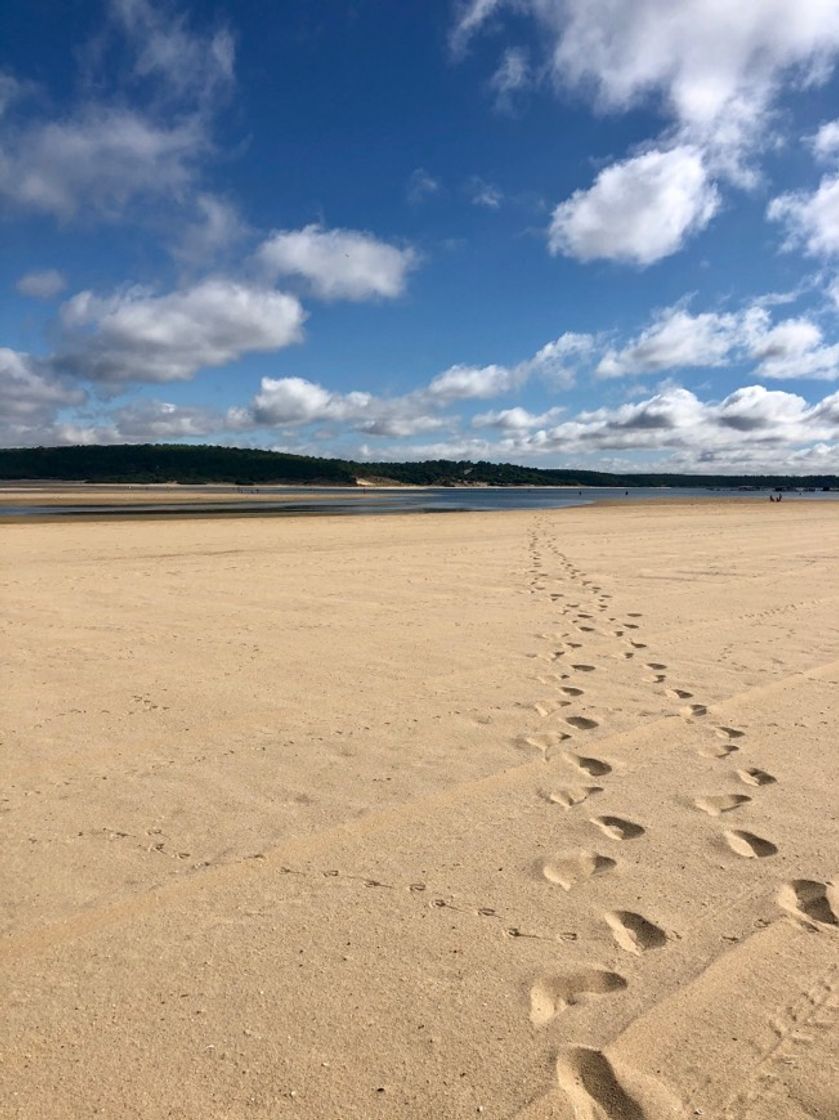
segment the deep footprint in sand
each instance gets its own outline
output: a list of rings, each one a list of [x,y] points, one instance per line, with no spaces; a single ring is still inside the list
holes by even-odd
[[[778,894],[778,904],[791,915],[809,924],[814,923],[839,927],[839,891],[830,884],[814,880],[796,879],[783,885]]]
[[[752,767],[736,771],[738,776],[744,783],[754,786],[762,786],[776,783],[777,779],[769,773],[756,767]]]
[[[557,1061],[556,1070],[558,1084],[564,1091],[573,1108],[576,1120],[649,1120],[646,1114],[632,1097],[621,1086],[609,1061],[602,1052],[578,1045],[562,1054]]]
[[[578,730],[593,730],[599,726],[599,722],[591,718],[579,716],[566,717],[565,722],[572,727]]]
[[[622,990],[628,986],[625,978],[614,972],[594,968],[590,968],[562,975],[540,977],[530,988],[530,1020],[537,1027],[545,1026],[563,1011],[569,1007],[583,1003],[592,995],[602,995]]]
[[[570,667],[574,670],[580,672],[590,672],[595,671],[595,666],[588,664],[574,664]]]
[[[682,709],[680,713],[684,718],[699,718],[705,716],[707,713],[707,708],[704,704],[692,704]]]
[[[567,695],[573,697],[578,697],[584,694],[584,690],[582,688],[570,686],[561,687],[561,691]]]
[[[716,744],[702,748],[697,752],[700,756],[708,758],[724,758],[733,753],[737,752],[740,749],[731,743]]]
[[[744,858],[766,858],[777,854],[778,850],[777,846],[771,842],[752,833],[741,830],[733,830],[725,833],[725,840],[731,850],[736,854]]]
[[[684,700],[690,699],[694,695],[690,692],[682,689],[675,688],[666,690],[667,695],[673,699]]]
[[[663,663],[654,662],[652,663],[647,663],[645,667],[655,672],[663,671],[667,669],[667,665]]]
[[[744,731],[729,727],[722,726],[714,728],[718,737],[729,740],[742,738],[745,734]]]
[[[592,851],[583,851],[560,855],[551,860],[539,862],[537,869],[539,874],[549,882],[560,886],[566,891],[589,879],[612,871],[616,866],[616,860]]]
[[[581,756],[569,751],[564,756],[566,761],[593,777],[602,777],[612,772],[612,766],[602,760],[597,758]]]
[[[718,816],[724,813],[732,811],[751,801],[751,797],[741,794],[727,794],[702,797],[695,800],[694,804],[696,808],[712,816]]]
[[[591,823],[595,824],[610,838],[618,840],[628,840],[638,838],[646,833],[644,827],[627,819],[609,815],[592,818]]]
[[[603,791],[603,787],[592,785],[562,787],[546,795],[548,801],[565,807],[570,808]]]
[[[667,936],[661,928],[639,914],[628,911],[618,910],[605,915],[605,919],[618,945],[627,951],[637,955],[649,950],[663,947],[667,942]]]

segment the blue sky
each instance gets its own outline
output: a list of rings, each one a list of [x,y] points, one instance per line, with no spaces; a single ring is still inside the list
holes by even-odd
[[[0,259],[0,443],[7,445],[166,441],[211,442],[368,459],[460,457],[612,469],[839,472],[839,75],[839,8],[816,0],[745,0],[729,9],[710,0],[436,0],[214,5],[111,0],[57,6],[42,0],[9,0],[0,50],[0,204],[4,250]]]

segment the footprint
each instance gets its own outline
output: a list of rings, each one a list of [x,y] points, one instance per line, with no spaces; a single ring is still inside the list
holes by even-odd
[[[629,623],[624,623],[625,629],[636,630],[640,628],[637,624]]]
[[[579,730],[591,730],[597,728],[599,725],[598,721],[587,717],[579,716],[566,717],[565,722],[571,726]]]
[[[565,760],[575,766],[594,777],[602,777],[612,772],[612,767],[604,761],[596,758],[581,756],[568,751],[564,756]]]
[[[569,734],[562,732],[552,732],[539,733],[524,737],[516,744],[521,748],[532,748],[541,753],[546,759],[550,758],[551,752],[563,742],[571,738]]]
[[[655,663],[647,663],[645,667],[655,672],[662,671],[667,669],[667,665],[663,663],[653,662]]]
[[[663,947],[667,941],[667,937],[663,930],[639,914],[627,911],[619,910],[606,914],[605,919],[616,941],[621,948],[638,955],[648,950]]]
[[[782,885],[778,895],[778,903],[785,910],[794,916],[809,923],[817,923],[835,926],[839,925],[839,893],[829,884],[811,880],[797,879]]]
[[[563,787],[546,795],[548,801],[561,805],[565,808],[570,808],[603,791],[603,787],[592,785],[590,786],[575,786]]]
[[[530,988],[530,1020],[537,1027],[545,1026],[568,1007],[583,1003],[588,995],[601,995],[623,990],[628,986],[625,978],[614,972],[592,968],[564,975],[541,977]]]
[[[575,664],[570,667],[573,669],[580,672],[588,672],[595,671],[595,667],[593,665],[585,664]]]
[[[772,843],[749,832],[740,830],[733,830],[725,833],[725,840],[733,852],[745,858],[765,858],[775,855],[779,849]]]
[[[641,618],[643,617],[642,613],[636,612],[627,612],[627,617],[632,618]]]
[[[686,700],[691,698],[693,694],[691,692],[681,689],[674,688],[667,690],[667,695],[680,700]]]
[[[595,628],[591,626],[581,625],[576,628],[581,632],[591,633],[595,632]]]
[[[718,736],[724,739],[738,739],[744,737],[745,733],[744,731],[729,727],[721,727],[723,726],[715,728],[715,731]]]
[[[577,687],[568,686],[566,687],[562,687],[561,691],[567,695],[574,697],[578,697],[584,694],[584,689]]]
[[[614,816],[608,815],[592,818],[592,823],[596,825],[607,835],[616,840],[626,840],[640,837],[645,833],[645,829],[640,825],[634,822]]]
[[[731,743],[725,743],[727,744],[710,746],[700,749],[698,753],[703,757],[712,758],[724,758],[740,749]]]
[[[707,706],[700,704],[692,704],[682,709],[680,714],[687,718],[692,717],[696,718],[704,716],[707,714]]]
[[[572,1104],[576,1120],[647,1120],[644,1112],[634,1099],[621,1086],[609,1061],[601,1051],[579,1046],[570,1049],[559,1057],[556,1068],[558,1082]]]
[[[634,649],[639,650],[648,648],[646,643],[643,643],[634,641],[630,641],[629,645],[630,644]]]
[[[540,863],[538,869],[542,877],[552,883],[561,886],[565,891],[569,891],[577,885],[593,877],[607,873],[615,868],[616,860],[592,851],[580,851],[572,854],[559,856],[551,860]]]
[[[738,777],[745,783],[754,786],[761,786],[775,783],[777,779],[769,773],[756,767],[749,768],[737,771]]]
[[[726,795],[717,795],[699,798],[694,801],[695,807],[712,816],[717,816],[723,813],[731,811],[751,801],[750,796],[738,794],[730,794]]]

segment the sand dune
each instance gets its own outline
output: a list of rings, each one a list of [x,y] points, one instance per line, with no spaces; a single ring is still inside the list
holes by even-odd
[[[839,509],[828,503],[698,502],[530,513],[12,525],[5,528],[3,723],[2,1115],[25,1120],[95,1117],[193,1120],[517,1117],[521,1120],[835,1120],[839,1113],[839,688]]]

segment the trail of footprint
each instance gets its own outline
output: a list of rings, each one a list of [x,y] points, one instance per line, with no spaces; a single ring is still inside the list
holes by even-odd
[[[724,838],[730,849],[738,855],[744,858],[766,858],[775,855],[779,849],[773,843],[750,832],[739,830],[733,830],[725,833]]]
[[[603,787],[593,785],[585,786],[574,786],[562,787],[546,795],[547,800],[561,805],[565,808],[570,808],[603,791]]]
[[[645,831],[644,827],[632,821],[611,815],[606,815],[590,819],[591,823],[595,824],[607,835],[613,839],[620,840],[634,839],[644,835]]]
[[[538,866],[538,871],[544,879],[569,891],[577,885],[593,877],[610,872],[616,867],[616,860],[592,851],[582,850],[574,853],[558,856],[551,860],[541,862]]]
[[[619,946],[627,951],[637,955],[649,950],[663,947],[667,941],[667,936],[662,929],[638,913],[622,910],[605,914],[605,920]]]
[[[839,892],[830,884],[812,880],[796,879],[784,884],[779,891],[777,900],[782,909],[808,924],[814,923],[839,927]]]
[[[535,1026],[541,1027],[546,1025],[567,1008],[585,1002],[587,996],[608,994],[625,989],[628,984],[624,977],[614,972],[591,968],[564,975],[547,976],[537,979],[530,989],[530,1019]]]
[[[693,802],[696,808],[712,816],[718,816],[723,813],[732,811],[752,800],[749,796],[740,794],[728,794],[724,795],[717,795],[698,798]]]
[[[598,758],[581,756],[572,752],[568,751],[563,756],[566,761],[594,777],[602,777],[612,772],[612,767],[606,762]]]
[[[761,769],[754,767],[736,771],[738,776],[744,783],[754,786],[762,786],[775,783],[777,780],[773,775]]]

